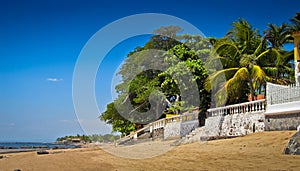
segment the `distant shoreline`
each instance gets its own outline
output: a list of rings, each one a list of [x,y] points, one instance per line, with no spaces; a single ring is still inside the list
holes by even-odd
[[[37,151],[41,149],[0,149],[0,154],[17,153],[26,152],[28,152]]]
[[[60,149],[69,149],[76,148],[80,148],[83,146],[80,144],[65,144],[47,143],[28,142],[0,142],[0,154],[11,153],[27,152],[43,150]]]

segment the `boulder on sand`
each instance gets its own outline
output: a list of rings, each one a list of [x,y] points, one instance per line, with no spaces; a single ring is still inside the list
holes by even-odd
[[[300,133],[299,131],[291,137],[287,146],[285,149],[284,153],[287,154],[300,155]]]
[[[49,154],[49,152],[44,150],[40,151],[37,151],[37,153],[38,155]]]

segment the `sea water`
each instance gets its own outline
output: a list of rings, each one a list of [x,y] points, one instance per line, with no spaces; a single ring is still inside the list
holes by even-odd
[[[72,148],[76,148],[80,146],[72,145],[59,144],[49,143],[45,143],[27,142],[0,142],[0,153],[13,152],[28,151],[32,151],[40,149],[61,149]]]

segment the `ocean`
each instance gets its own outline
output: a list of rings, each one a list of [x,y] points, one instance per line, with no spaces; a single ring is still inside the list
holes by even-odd
[[[46,143],[28,142],[0,142],[0,154],[3,153],[15,152],[32,151],[40,150],[55,149],[60,149],[73,148],[77,148],[81,146],[75,145],[68,145],[62,144]]]

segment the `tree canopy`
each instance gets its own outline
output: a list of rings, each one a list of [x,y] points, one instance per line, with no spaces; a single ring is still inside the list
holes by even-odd
[[[209,106],[212,107],[220,105],[238,103],[247,101],[249,96],[253,99],[258,94],[263,94],[267,81],[279,84],[290,84],[294,82],[293,59],[293,51],[289,51],[285,49],[285,45],[292,42],[292,33],[299,30],[299,12],[290,20],[291,24],[284,23],[278,26],[273,24],[268,24],[262,34],[244,19],[239,19],[232,24],[232,30],[231,28],[223,38],[204,38],[198,35],[177,34],[183,30],[177,26],[164,26],[154,31],[149,41],[143,47],[136,47],[133,51],[128,54],[126,59],[119,71],[122,81],[115,87],[119,97],[107,106],[106,111],[101,114],[100,119],[112,125],[113,131],[117,131],[127,135],[141,124],[146,124],[163,117],[168,113],[173,113],[180,114],[193,108],[198,107],[201,111],[205,111]]]
[[[225,37],[218,39],[213,38],[211,40],[217,54],[214,58],[221,60],[223,69],[216,71],[210,75],[207,81],[217,79],[220,74],[225,74],[227,80],[221,87],[219,91],[225,90],[228,98],[222,98],[227,104],[238,103],[247,101],[249,96],[253,99],[256,94],[261,92],[266,86],[266,81],[268,81],[280,84],[289,84],[293,82],[293,74],[291,65],[292,57],[292,53],[284,50],[283,46],[291,40],[291,31],[288,25],[284,24],[280,26],[269,24],[262,37],[256,28],[255,30],[245,19],[239,19],[238,21],[234,22],[231,30],[227,33]],[[213,61],[213,58],[208,61],[209,62]],[[207,86],[208,90],[211,87]]]
[[[209,41],[200,36],[184,35],[176,35],[182,29],[176,26],[162,27],[154,31],[154,35],[150,39],[143,47],[137,47],[134,51],[129,53],[124,63],[121,67],[119,73],[122,78],[122,82],[115,87],[119,97],[113,102],[107,105],[107,110],[101,114],[100,119],[112,124],[114,131],[118,131],[127,134],[135,129],[136,125],[149,123],[165,116],[166,113],[174,113],[179,114],[192,109],[198,107],[202,110],[207,110],[210,100],[209,92],[204,89],[204,81],[207,77],[207,72],[201,60],[205,60],[209,56],[210,50]]]

